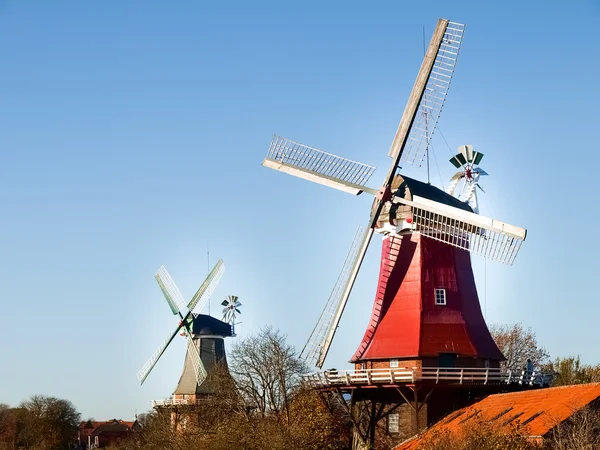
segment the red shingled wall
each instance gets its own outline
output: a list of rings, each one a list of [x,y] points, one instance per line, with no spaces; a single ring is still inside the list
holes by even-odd
[[[455,353],[460,357],[502,360],[503,356],[492,339],[482,315],[468,252],[417,234],[400,237],[387,237],[383,241],[379,281],[372,316],[362,341],[351,361],[355,362],[376,359],[396,358],[401,359],[431,357],[436,357],[441,353]],[[447,305],[435,305],[434,288],[446,288]]]

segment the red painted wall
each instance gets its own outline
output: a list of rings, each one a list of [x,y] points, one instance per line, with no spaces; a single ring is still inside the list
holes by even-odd
[[[468,252],[417,234],[384,238],[378,287],[371,318],[363,339],[351,362],[375,359],[436,357],[441,353],[455,353],[460,357],[470,357],[497,360],[504,359],[491,337],[482,315]],[[435,305],[435,288],[444,288],[446,292],[446,305]]]

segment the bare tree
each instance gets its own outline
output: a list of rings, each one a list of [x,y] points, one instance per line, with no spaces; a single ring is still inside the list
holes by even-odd
[[[331,411],[313,390],[302,388],[301,375],[305,370],[304,364],[299,360],[294,349],[286,342],[284,334],[267,327],[256,335],[247,338],[235,345],[228,359],[230,372],[218,367],[210,373],[206,381],[211,387],[211,394],[194,405],[179,410],[181,414],[186,416],[186,426],[177,430],[171,425],[169,411],[156,411],[140,416],[142,428],[131,441],[120,444],[119,450],[337,450],[347,449],[350,438],[349,420],[337,411]]]
[[[512,325],[491,325],[490,332],[494,340],[506,359],[504,363],[504,367],[511,370],[522,370],[526,365],[527,359],[530,359],[535,367],[539,367],[545,363],[549,358],[549,354],[543,347],[539,347],[535,333],[530,327],[526,327],[520,323]]]
[[[592,450],[600,448],[600,413],[597,402],[595,406],[589,405],[577,411],[566,421],[561,423],[556,427],[552,431],[546,439],[544,448],[551,450]]]
[[[249,337],[236,344],[232,349],[229,367],[239,390],[249,407],[264,417],[271,414],[279,417],[283,414],[289,422],[289,407],[291,394],[298,387],[300,380],[300,375],[306,371],[304,363],[297,357],[294,348],[285,342],[285,337],[277,330],[268,327],[262,329],[257,335]]]

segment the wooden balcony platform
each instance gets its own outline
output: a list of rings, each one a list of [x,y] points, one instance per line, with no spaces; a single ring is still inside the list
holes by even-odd
[[[554,374],[542,373],[542,372],[506,371],[496,368],[453,368],[426,367],[413,369],[399,368],[387,368],[344,370],[332,370],[312,373],[304,376],[304,381],[311,386],[318,389],[339,388],[359,388],[412,385],[416,384],[429,385],[486,385],[490,384],[501,385],[540,387],[551,385]]]

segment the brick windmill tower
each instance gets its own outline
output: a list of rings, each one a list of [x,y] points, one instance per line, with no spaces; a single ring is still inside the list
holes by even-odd
[[[429,184],[398,174],[400,163],[421,164],[427,153],[450,85],[465,29],[465,25],[439,19],[389,152],[392,161],[381,187],[376,189],[365,186],[375,167],[340,157],[276,136],[262,165],[356,195],[366,192],[375,196],[366,228],[359,228],[341,273],[323,312],[301,355],[320,369],[323,365],[372,236],[377,233],[383,236],[379,279],[371,317],[363,337],[351,361],[356,367],[350,371],[327,371],[313,376],[314,385],[322,391],[351,394],[356,448],[371,448],[374,444],[377,424],[386,418],[391,429],[400,428],[402,418],[395,413],[408,405],[407,434],[413,433],[449,410],[477,393],[506,387],[506,378],[500,371],[500,363],[504,358],[492,339],[482,315],[470,261],[470,252],[507,264],[512,264],[526,235],[526,230],[476,213],[476,189],[479,176],[485,174],[477,165],[483,157],[466,145],[451,162],[464,170],[453,180],[467,183],[458,198]],[[431,395],[450,385],[443,395]]]
[[[236,296],[230,296],[222,302],[224,315],[222,320],[200,313],[215,289],[225,269],[223,261],[219,260],[198,290],[186,306],[182,295],[164,266],[160,268],[155,277],[174,315],[179,315],[179,322],[174,331],[168,335],[159,347],[138,373],[138,379],[142,385],[163,353],[178,334],[186,338],[187,350],[182,374],[170,399],[153,401],[153,407],[170,410],[172,425],[179,429],[198,419],[194,414],[195,407],[215,392],[214,377],[209,376],[219,370],[227,371],[227,364],[224,339],[235,335],[233,330],[235,319],[241,305]],[[182,314],[187,308],[187,313]]]

